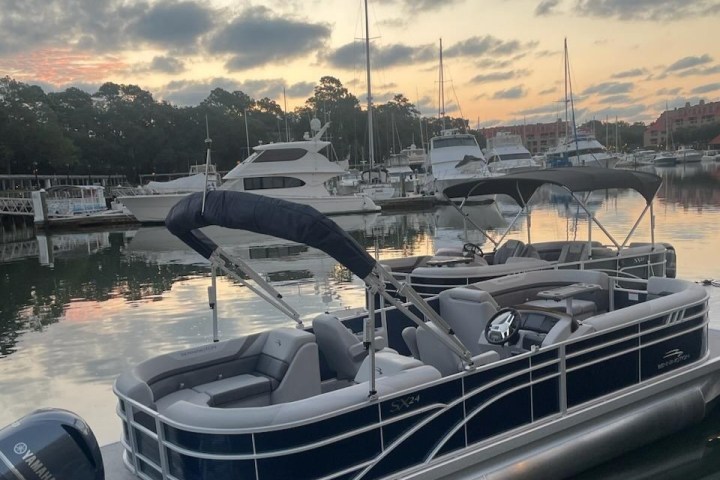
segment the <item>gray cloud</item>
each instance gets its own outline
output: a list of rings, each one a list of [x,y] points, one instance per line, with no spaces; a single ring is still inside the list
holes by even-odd
[[[715,83],[703,85],[696,87],[691,90],[691,93],[696,94],[701,94],[713,92],[720,90],[720,81],[719,83]]]
[[[164,56],[155,56],[149,66],[149,69],[155,71],[172,74],[182,73],[185,69],[184,63],[176,58]]]
[[[515,71],[492,72],[485,74],[481,74],[477,75],[470,80],[471,83],[481,84],[482,83],[489,83],[503,81],[526,76],[529,74],[529,70],[519,70]]]
[[[123,0],[111,0],[99,2],[94,0],[58,0],[51,2],[44,0],[4,0],[2,4],[2,13],[0,17],[0,53],[15,54],[45,48],[56,48],[61,45],[71,48],[76,46],[95,51],[103,51],[124,46],[129,42],[121,35],[128,23],[141,17],[147,10],[147,4],[126,5]]]
[[[616,73],[610,76],[612,78],[619,79],[635,77],[645,75],[649,72],[644,68],[636,68],[634,69],[628,70]]]
[[[691,68],[684,70],[676,75],[680,77],[695,76],[701,76],[712,75],[720,73],[720,65],[716,65],[712,67],[695,68]]]
[[[584,95],[596,94],[603,95],[611,95],[628,93],[633,90],[633,84],[628,82],[606,82],[597,84],[587,88],[581,93]]]
[[[516,99],[521,98],[526,96],[527,94],[526,90],[524,89],[522,85],[519,85],[506,90],[497,91],[493,95],[492,99]]]
[[[535,16],[544,16],[552,14],[559,3],[559,0],[542,0],[537,6],[535,10]]]
[[[212,27],[212,13],[210,9],[193,2],[182,2],[178,3],[156,3],[143,15],[138,18],[128,26],[127,32],[130,36],[167,48],[182,48],[194,44],[200,36],[208,32]]]
[[[299,82],[286,87],[286,95],[290,97],[299,98],[310,97],[314,90],[315,84],[311,82]]]
[[[370,54],[373,67],[386,68],[393,66],[423,63],[435,59],[437,54],[436,47],[431,45],[409,46],[401,44],[384,46],[373,46]],[[353,42],[344,45],[326,55],[324,59],[328,64],[336,68],[349,69],[364,68],[365,62],[365,46],[359,42]]]
[[[456,4],[462,3],[465,0],[445,0],[441,2],[436,0],[382,0],[375,3],[394,5],[401,5],[404,10],[416,15],[420,12],[430,11],[434,11],[449,7]]]
[[[558,92],[556,91],[558,90],[554,87],[550,87],[552,88],[545,89],[538,92],[539,95],[546,95],[554,93]]]
[[[672,89],[664,88],[661,89],[656,92],[656,95],[670,95],[674,96],[679,94],[682,90],[682,88],[681,87],[677,87],[675,88],[670,88]]]
[[[623,21],[631,21],[635,20],[650,21],[664,20],[669,21],[678,20],[689,17],[707,16],[718,12],[718,5],[717,0],[631,0],[577,0],[576,9],[581,15],[608,18],[616,18]]]
[[[182,106],[197,105],[205,99],[214,88],[221,88],[230,92],[235,91],[241,91],[255,99],[260,99],[266,97],[274,100],[282,105],[283,86],[287,95],[293,97],[300,97],[312,94],[314,85],[307,82],[294,84],[288,87],[284,79],[266,79],[246,80],[242,82],[230,78],[218,77],[209,79],[194,81],[173,81],[164,86],[159,93],[162,98],[174,104]]]
[[[270,10],[264,7],[250,7],[226,26],[213,35],[208,43],[208,49],[214,54],[231,54],[230,58],[225,67],[233,71],[256,67],[269,63],[276,63],[280,61],[302,57],[322,47],[329,38],[331,31],[329,25],[317,23],[306,23],[273,16]]]
[[[675,62],[666,68],[666,71],[671,72],[685,69],[698,66],[704,64],[711,62],[713,58],[708,55],[709,54],[705,54],[701,56],[691,56],[685,57]]]
[[[516,40],[505,41],[489,35],[481,37],[472,37],[463,41],[459,42],[444,50],[444,55],[449,58],[454,57],[493,55],[512,55],[525,52],[534,48],[537,46],[537,42],[530,42],[523,44]]]
[[[607,104],[626,104],[634,101],[627,95],[609,95],[611,96],[604,97],[599,100],[600,103]]]

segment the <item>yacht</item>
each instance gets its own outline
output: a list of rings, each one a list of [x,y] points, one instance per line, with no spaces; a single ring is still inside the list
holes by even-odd
[[[667,166],[675,166],[677,163],[677,157],[675,152],[669,151],[661,151],[654,156],[652,160],[652,165],[660,167]]]
[[[693,163],[702,161],[703,154],[695,149],[689,147],[681,146],[675,152],[677,160],[677,163]]]
[[[498,132],[496,136],[487,139],[487,146],[485,154],[490,172],[500,174],[510,173],[518,170],[537,169],[541,167],[533,158],[531,154],[523,145],[521,136],[507,132]]]
[[[397,154],[391,154],[387,160],[387,169],[391,183],[395,186],[399,196],[412,192],[419,192],[420,188],[424,182],[424,168],[427,157],[423,148],[418,148],[414,143],[408,147],[404,148]]]
[[[428,162],[425,191],[440,196],[445,189],[451,186],[471,180],[490,176],[491,174],[484,156],[475,136],[465,133],[461,133],[456,129],[447,129],[442,131],[440,136],[431,137],[429,152],[427,156]]]
[[[702,158],[703,161],[720,161],[720,150],[716,150],[711,149],[703,151]]]
[[[547,162],[549,167],[572,166],[588,166],[610,168],[614,168],[620,160],[618,156],[609,152],[596,138],[592,133],[579,129],[573,134],[571,133],[559,141],[558,145],[550,148],[547,153]]]
[[[321,151],[329,146],[331,142],[320,140],[329,125],[324,125],[321,129],[319,120],[313,119],[310,127],[315,134],[312,138],[307,134],[305,140],[265,144],[256,146],[252,155],[235,167],[223,177],[223,183],[217,190],[241,191],[279,198],[298,203],[310,205],[325,214],[365,213],[379,211],[380,207],[376,205],[370,197],[363,195],[333,195],[326,186],[327,182],[345,174],[346,170],[339,165],[330,161]],[[172,206],[189,193],[174,193],[157,195],[139,195],[118,198],[138,220],[146,223],[163,222]]]

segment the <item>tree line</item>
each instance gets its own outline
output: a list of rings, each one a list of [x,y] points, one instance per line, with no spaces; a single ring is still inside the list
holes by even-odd
[[[255,99],[243,92],[216,88],[197,106],[180,107],[154,99],[151,93],[135,85],[123,85],[107,82],[92,94],[73,87],[61,92],[45,93],[40,86],[26,84],[7,77],[0,79],[0,172],[11,174],[31,173],[36,170],[44,174],[123,174],[133,182],[142,173],[174,173],[188,171],[188,166],[205,162],[206,119],[212,144],[212,159],[220,171],[228,170],[247,157],[253,146],[264,143],[301,139],[310,129],[310,120],[315,117],[330,124],[327,134],[338,159],[348,158],[352,166],[367,160],[367,116],[360,103],[335,77],[324,76],[304,105],[285,113],[278,103],[268,98]],[[437,119],[423,119],[414,105],[403,94],[397,94],[390,102],[374,105],[375,159],[381,159],[413,142],[421,146],[421,135],[438,135],[441,122]],[[468,130],[466,120],[446,117],[446,125]]]
[[[45,93],[41,87],[20,82],[8,77],[0,78],[0,173],[17,174],[37,172],[44,174],[124,174],[133,183],[144,173],[176,173],[188,171],[190,165],[203,163],[205,158],[206,119],[212,141],[212,159],[220,171],[227,171],[247,157],[253,146],[263,143],[302,139],[313,117],[331,123],[328,134],[338,159],[348,159],[352,166],[362,166],[368,159],[367,114],[356,97],[336,78],[324,75],[315,87],[312,96],[291,112],[285,112],[276,101],[268,98],[255,99],[243,92],[215,88],[199,105],[182,107],[154,99],[151,93],[135,85],[121,85],[109,82],[91,94],[74,87],[61,92]],[[462,118],[422,117],[416,106],[401,93],[388,102],[374,105],[374,158],[379,161],[413,143],[419,146],[443,128],[456,128],[476,135],[482,147],[486,140]],[[625,150],[641,147],[644,124],[619,122],[617,128]],[[609,127],[614,132],[616,127],[601,124],[592,126],[597,133]]]

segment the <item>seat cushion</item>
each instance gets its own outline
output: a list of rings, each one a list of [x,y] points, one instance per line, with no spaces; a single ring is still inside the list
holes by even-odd
[[[229,402],[270,392],[271,388],[271,380],[265,377],[248,374],[243,374],[192,387],[194,391],[207,394],[210,398],[210,405],[213,406],[221,405]]]

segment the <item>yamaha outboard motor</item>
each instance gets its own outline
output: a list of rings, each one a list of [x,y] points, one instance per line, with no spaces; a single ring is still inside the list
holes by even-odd
[[[34,412],[0,430],[0,480],[104,480],[104,470],[100,449],[94,436],[87,424],[78,416],[69,411],[57,409],[43,409]]]

